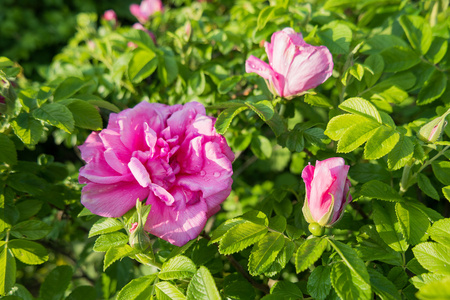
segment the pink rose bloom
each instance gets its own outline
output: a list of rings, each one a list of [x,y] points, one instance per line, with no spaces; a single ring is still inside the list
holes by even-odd
[[[344,159],[340,157],[335,157],[320,161],[316,161],[316,166],[309,165],[305,167],[302,173],[302,177],[306,186],[306,197],[303,208],[303,213],[308,223],[317,223],[321,226],[331,226],[340,219],[346,206],[353,199],[349,193],[350,183],[347,174],[350,166],[346,165]]]
[[[137,198],[152,207],[144,230],[175,245],[180,246],[197,237],[203,229],[208,218],[220,210],[220,205],[230,194],[232,182],[232,163],[234,155],[223,137],[217,133],[214,127],[215,119],[206,115],[204,106],[197,102],[171,106],[154,103],[142,102],[131,109],[127,109],[117,114],[111,113],[107,128],[90,134],[84,144],[79,147],[82,158],[87,164],[79,170],[79,182],[87,185],[82,188],[81,203],[93,213],[106,217],[120,217],[135,206]]]
[[[297,33],[291,28],[286,28],[281,31],[275,32],[271,38],[271,43],[265,43],[265,47],[269,62],[268,64],[252,55],[246,60],[246,72],[249,73],[255,72],[266,80],[269,88],[274,95],[287,98],[299,95],[310,89],[314,88],[326,81],[331,76],[333,68],[333,63],[332,56],[328,49],[324,46],[312,46],[306,43],[303,39],[301,33]]]
[[[105,11],[103,15],[103,18],[108,21],[117,21],[117,16],[114,10],[110,9],[110,10]]]
[[[135,4],[131,4],[130,7],[130,12],[138,19],[140,23],[146,23],[151,15],[152,15],[156,12],[161,11],[163,11],[163,6],[161,0],[142,0],[141,4],[139,5]]]
[[[147,33],[152,39],[155,45],[156,43],[156,38],[154,34],[143,26],[143,25],[139,23],[134,23],[136,24],[133,24],[132,28],[139,30],[141,30]]]

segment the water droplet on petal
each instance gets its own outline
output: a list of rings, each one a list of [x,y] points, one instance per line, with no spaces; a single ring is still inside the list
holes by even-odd
[[[215,172],[214,171],[213,176],[217,178],[218,177],[221,175],[220,172]]]
[[[206,175],[206,173],[203,169],[201,172],[200,170],[200,176],[202,176],[202,177]]]

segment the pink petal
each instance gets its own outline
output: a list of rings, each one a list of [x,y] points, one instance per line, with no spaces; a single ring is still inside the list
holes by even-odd
[[[172,114],[167,120],[167,124],[170,128],[171,136],[179,135],[180,136],[185,134],[186,129],[195,119],[197,115],[207,115],[204,107],[201,103],[195,102],[188,102],[178,110],[172,113]]]
[[[315,167],[309,164],[303,169],[302,174],[302,178],[304,181],[306,189],[306,193],[307,199],[310,199],[311,188],[311,184],[314,177],[314,173]]]
[[[323,215],[326,214],[331,204],[332,197],[329,195],[328,190],[331,187],[335,180],[328,169],[323,167],[321,169],[316,163],[316,167],[314,173],[314,177],[311,183],[311,187],[310,196],[308,199],[308,203],[310,211],[312,216],[316,221],[320,220]]]
[[[94,155],[95,157],[99,152],[103,152],[105,149],[98,132],[92,132],[87,138],[84,144],[79,146],[78,147],[81,153],[81,156],[83,160],[87,163],[94,159]]]
[[[143,187],[148,187],[151,183],[150,176],[147,170],[140,160],[133,156],[128,164],[128,166],[131,172],[139,184]]]
[[[272,46],[273,50],[272,59],[269,58],[270,64],[274,71],[286,77],[287,73],[297,51],[297,46],[291,39],[291,35],[284,31],[275,32],[272,36]]]
[[[120,217],[134,207],[137,199],[143,200],[147,198],[149,192],[148,189],[142,187],[133,181],[134,182],[118,182],[115,184],[109,184],[105,185],[103,184],[89,183],[82,188],[81,203],[93,213],[105,217]]]
[[[253,72],[259,75],[265,79],[268,80],[275,90],[275,91],[279,96],[283,96],[284,91],[284,76],[281,74],[275,72],[268,64],[257,58],[252,55],[246,60],[246,65],[245,65],[247,74]],[[269,85],[269,89],[271,88]]]

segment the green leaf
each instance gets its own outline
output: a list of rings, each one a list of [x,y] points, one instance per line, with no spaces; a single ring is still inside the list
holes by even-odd
[[[450,245],[450,219],[446,218],[447,219],[442,219],[435,222],[433,224],[429,231],[429,235],[430,234],[432,239],[437,242],[442,244],[443,245]]]
[[[397,202],[403,201],[402,197],[390,186],[384,183],[377,180],[373,180],[364,184],[361,188],[360,192],[362,196],[367,197],[373,199],[377,199],[386,201]]]
[[[393,170],[397,170],[403,167],[410,161],[413,156],[414,152],[414,144],[411,137],[401,135],[399,141],[388,155],[388,161],[387,159],[389,169]]]
[[[109,248],[106,252],[104,259],[103,267],[103,271],[105,271],[112,264],[118,260],[123,258],[127,256],[131,256],[137,253],[138,251],[127,244],[123,244],[125,245]]]
[[[236,76],[231,76],[220,82],[220,83],[218,86],[218,92],[221,94],[225,94],[231,91],[242,79],[242,75],[234,75]]]
[[[352,31],[348,26],[338,22],[339,21],[334,21],[322,27],[322,30],[319,32],[317,34],[322,41],[325,46],[329,49],[332,54],[336,55],[343,54],[347,54],[350,49],[350,45],[352,38]]]
[[[94,251],[99,252],[105,252],[111,248],[120,246],[124,245],[128,243],[128,237],[126,234],[119,232],[114,232],[112,233],[106,234],[99,236],[95,242],[93,249]]]
[[[4,244],[0,248],[0,296],[6,295],[11,289],[14,285],[16,280],[16,262],[12,254],[8,248]]]
[[[285,245],[282,249],[278,254],[275,260],[271,266],[265,271],[265,275],[268,277],[272,277],[283,270],[288,262],[289,262],[293,255],[295,250],[295,246],[294,242],[287,240],[285,240]]]
[[[84,100],[90,104],[100,108],[103,108],[109,110],[113,112],[118,113],[120,112],[120,109],[115,105],[107,101],[100,99],[95,98],[97,97],[93,97],[93,99],[89,99],[91,97],[86,97],[87,99],[81,99]],[[80,99],[80,95],[76,98]],[[86,96],[90,96],[92,95],[88,95]]]
[[[58,101],[69,98],[69,97],[73,95],[87,84],[88,83],[79,78],[75,77],[69,77],[59,84],[54,93],[54,101]]]
[[[365,66],[369,68],[372,72],[365,72],[364,74],[364,78],[366,83],[369,88],[373,86],[378,80],[381,76],[384,68],[384,61],[381,55],[377,54],[372,55],[368,56],[364,63]]]
[[[430,48],[426,54],[427,59],[430,61],[434,64],[438,64],[444,57],[447,52],[448,48],[448,44],[447,39],[437,36],[433,36],[433,40],[431,45]]]
[[[48,254],[46,249],[41,245],[35,242],[24,240],[15,239],[8,242],[8,246],[13,254],[15,258],[26,264],[33,265],[42,264],[48,260]]]
[[[415,246],[412,250],[415,256],[419,262],[423,267],[431,272],[444,275],[450,275],[450,248],[444,245],[438,243],[430,242],[426,242]]]
[[[158,59],[156,55],[152,50],[148,49],[138,48],[134,50],[133,55],[129,64],[128,69],[128,75],[130,79],[134,83],[139,83],[143,80],[150,76],[156,69],[158,65]]]
[[[297,285],[291,282],[287,281],[278,281],[271,287],[270,291],[270,295],[275,296],[268,299],[276,299],[293,300],[302,299],[303,297],[302,291],[300,289]],[[261,298],[266,300],[266,297]]]
[[[263,160],[268,159],[271,157],[272,153],[272,147],[271,143],[269,139],[262,135],[257,135],[252,138],[252,143],[251,141],[250,147],[255,156]]]
[[[440,280],[432,282],[420,288],[417,294],[416,293],[417,298],[423,300],[427,300],[450,299],[450,277],[448,276]]]
[[[144,50],[148,50],[151,51],[155,50],[155,46],[153,40],[148,33],[142,30],[134,29],[132,29],[125,35],[126,39],[137,44],[138,48],[136,49],[144,48]]]
[[[75,288],[65,300],[96,300],[97,298],[97,294],[95,288],[91,286],[77,286],[79,287]]]
[[[73,99],[67,106],[71,113],[72,113],[75,124],[78,127],[91,130],[98,131],[102,129],[102,119],[97,109],[93,105],[86,101],[75,99]]]
[[[286,218],[282,216],[278,215],[275,215],[275,216],[269,219],[269,227],[272,229],[277,231],[281,233],[286,229],[287,223]]]
[[[322,255],[327,246],[327,242],[326,239],[314,237],[306,240],[300,245],[295,255],[295,260],[296,272],[299,273],[305,270],[310,266],[316,262]]]
[[[368,121],[361,124],[355,124],[347,129],[342,136],[338,143],[337,152],[340,153],[347,153],[351,152],[367,141],[374,134],[376,130],[380,125],[378,122]]]
[[[163,280],[170,280],[177,279],[188,278],[193,276],[197,270],[195,265],[192,260],[183,255],[179,255],[170,259],[164,263],[158,275],[159,278]]]
[[[177,63],[176,58],[171,48],[165,47],[158,48],[163,51],[164,54],[158,56],[158,75],[164,85],[167,86],[173,82],[177,78],[178,74],[178,67]]]
[[[332,100],[325,96],[321,94],[306,94],[304,97],[304,101],[309,104],[313,106],[315,106],[327,108],[333,107],[333,103]]]
[[[198,300],[218,300],[222,299],[219,293],[214,280],[209,270],[205,267],[201,266],[195,274],[191,280],[188,286],[187,291],[187,299]]]
[[[423,286],[429,283],[440,280],[447,276],[434,273],[425,273],[427,272],[423,273],[414,277],[410,278],[410,282],[418,289],[419,289]]]
[[[336,292],[341,299],[360,299],[362,300],[367,299],[367,300],[371,299],[371,295],[370,286],[365,282],[358,276],[357,276],[349,269],[345,263],[341,262],[338,262],[332,265],[331,274],[331,282]]]
[[[262,239],[258,241],[253,248],[249,259],[248,268],[250,274],[254,276],[260,275],[265,272],[268,268],[275,260],[278,254],[282,249],[285,243],[283,234],[275,232],[268,232]]]
[[[385,67],[384,72],[397,72],[407,70],[420,63],[421,61],[420,57],[413,51],[406,47],[399,46],[395,46],[385,50],[381,52],[381,54],[385,63]]]
[[[258,16],[257,23],[257,30],[263,30],[266,25],[269,21],[278,16],[285,13],[284,9],[278,6],[266,6],[265,8],[260,11]]]
[[[287,131],[286,125],[284,121],[279,114],[275,112],[272,117],[271,119],[265,121],[267,125],[271,128],[274,133],[276,137],[280,137],[283,133]]]
[[[364,154],[365,158],[369,160],[373,160],[378,159],[389,153],[395,146],[400,139],[400,135],[397,131],[392,129],[385,126],[380,126],[371,137],[366,144]]]
[[[429,104],[443,95],[446,89],[447,85],[447,79],[446,74],[438,70],[434,70],[430,77],[426,80],[418,95],[417,101],[417,105],[422,105]]]
[[[114,218],[101,218],[93,225],[89,232],[89,237],[91,237],[97,235],[108,233],[120,230],[120,229],[124,228],[123,224],[118,220]]]
[[[225,134],[231,123],[231,122],[236,115],[245,110],[249,108],[245,106],[236,106],[238,107],[234,107],[228,108],[221,112],[218,117],[216,121],[215,126],[217,133],[221,134],[221,135]],[[245,105],[244,103],[241,105]]]
[[[45,223],[41,221],[37,220],[29,220],[17,224],[12,227],[11,233],[14,237],[22,239],[35,240],[43,238],[50,232],[52,228]]]
[[[378,180],[385,181],[390,179],[390,173],[382,166],[378,164],[372,163],[360,163],[351,167],[349,171],[349,176],[353,179],[360,183],[366,183],[373,180]]]
[[[233,299],[240,300],[255,299],[256,294],[252,285],[239,273],[234,273],[229,275],[224,278],[223,288],[223,292],[226,297]]]
[[[17,164],[17,154],[15,144],[5,135],[1,133],[0,134],[0,163],[5,163],[9,165],[13,165]]]
[[[44,128],[41,122],[33,118],[30,114],[22,112],[19,116],[11,121],[11,125],[13,129],[15,134],[19,137],[22,142],[27,145],[30,146],[36,145],[39,141],[44,130]]]
[[[117,295],[116,300],[146,300],[151,298],[152,292],[153,287],[152,286],[157,276],[155,273],[150,275],[142,276],[142,277],[135,279],[131,281],[121,289]]]
[[[372,269],[367,269],[370,276],[370,281],[373,291],[383,300],[400,300],[402,299],[395,285],[389,280],[376,270]]]
[[[308,279],[307,286],[307,290],[309,294],[314,298],[312,299],[322,300],[326,299],[326,298],[330,292],[331,288],[331,283],[330,274],[331,270],[330,266],[317,266],[311,273]]]
[[[175,286],[169,282],[165,281],[161,281],[163,282],[158,282],[155,286],[156,295],[158,300],[182,300],[186,299],[186,296]]]
[[[244,103],[253,111],[264,121],[266,121],[272,118],[274,114],[274,111],[273,106],[271,102],[267,100],[263,100],[256,103],[255,103],[250,102],[248,101]]]
[[[230,229],[224,236],[221,242],[219,247],[219,251],[221,254],[228,255],[240,251],[257,242],[265,236],[268,231],[267,226],[248,221],[238,224]]]
[[[26,220],[38,213],[42,207],[43,203],[42,201],[36,200],[26,200],[16,204],[16,207],[20,214],[20,216],[19,220]]]
[[[431,27],[428,22],[423,19],[422,17],[413,15],[403,15],[399,18],[399,22],[403,29],[412,47],[420,53],[420,54],[425,55],[428,51],[430,47],[432,40],[432,36],[433,36]]]
[[[394,250],[398,252],[404,252],[408,249],[408,245],[404,236],[401,231],[399,222],[396,215],[395,208],[395,204],[387,202],[381,203],[377,201],[372,201],[373,209],[373,219],[378,233],[385,243]]]
[[[442,188],[442,192],[446,199],[450,201],[450,186],[447,186]]]
[[[72,277],[72,268],[66,265],[62,265],[55,268],[48,274],[40,288],[40,297],[44,300],[58,300],[63,299],[65,292],[68,287]]]
[[[340,140],[345,133],[350,127],[356,124],[363,124],[370,121],[366,118],[359,115],[349,114],[343,114],[332,118],[328,123],[325,132],[327,136],[334,140]]]
[[[14,189],[22,192],[36,195],[43,194],[47,186],[47,182],[43,179],[31,173],[23,172],[15,173],[10,175],[7,180],[7,184]]]
[[[58,103],[51,103],[49,104],[45,104],[41,107],[33,111],[33,116],[37,119],[41,120],[51,125],[61,129],[69,133],[71,133],[74,129],[74,120],[70,111],[67,107]]]
[[[417,180],[419,188],[427,195],[432,198],[436,200],[439,200],[440,198],[438,193],[432,184],[429,178],[423,174],[421,173],[419,173],[417,177]]]
[[[381,124],[382,120],[380,115],[378,111],[374,105],[368,101],[362,98],[354,97],[355,98],[350,98],[346,100],[339,105],[339,108],[345,111],[355,114],[359,115],[377,122]]]
[[[437,179],[445,185],[450,185],[450,161],[442,161],[436,162],[435,160],[432,164],[433,173],[434,173]]]
[[[245,222],[245,220],[238,218],[234,219],[227,220],[216,228],[211,234],[210,237],[211,238],[208,244],[209,246],[213,243],[220,242],[223,238],[225,234],[226,233],[232,228],[237,225]]]

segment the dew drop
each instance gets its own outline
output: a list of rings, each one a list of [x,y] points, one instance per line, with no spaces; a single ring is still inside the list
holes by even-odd
[[[202,177],[206,175],[206,173],[203,169],[201,172],[200,170],[200,174]]]

